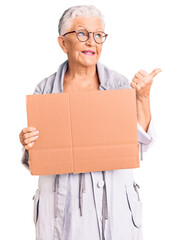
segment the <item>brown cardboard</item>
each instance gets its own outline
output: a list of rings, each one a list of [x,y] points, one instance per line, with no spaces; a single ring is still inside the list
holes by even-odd
[[[30,171],[32,175],[50,175],[71,173],[92,172],[128,168],[136,168],[140,166],[139,159],[139,145],[137,137],[137,125],[136,102],[135,89],[115,89],[106,91],[94,90],[85,92],[57,93],[50,94],[26,95],[28,127],[32,126],[39,130],[39,136],[32,147],[29,151],[29,159]]]

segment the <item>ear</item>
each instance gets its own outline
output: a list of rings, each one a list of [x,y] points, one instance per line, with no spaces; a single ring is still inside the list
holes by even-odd
[[[67,53],[67,50],[65,45],[64,38],[62,35],[59,35],[57,39],[58,43],[64,52]]]

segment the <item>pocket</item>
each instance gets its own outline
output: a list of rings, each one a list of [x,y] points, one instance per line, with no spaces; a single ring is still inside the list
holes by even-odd
[[[138,184],[133,181],[133,184],[129,185],[125,185],[126,189],[126,193],[128,205],[131,212],[132,220],[133,223],[136,228],[141,228],[142,222],[142,200],[140,199],[139,188],[140,188]]]
[[[40,193],[39,189],[37,189],[32,199],[34,200],[33,213],[33,219],[35,226],[38,220],[39,210]]]

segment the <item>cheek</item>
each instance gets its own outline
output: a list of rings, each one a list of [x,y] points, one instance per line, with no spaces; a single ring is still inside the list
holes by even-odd
[[[101,46],[97,48],[97,52],[99,56],[100,55],[102,51],[102,46]]]
[[[67,42],[67,49],[69,54],[76,54],[76,52],[80,51],[81,47],[80,45],[81,45],[78,41],[74,40],[71,40]]]
[[[81,52],[84,48],[81,43],[77,42],[79,43],[75,42],[71,44],[70,49],[70,54],[75,55],[79,56],[77,55],[81,54]]]

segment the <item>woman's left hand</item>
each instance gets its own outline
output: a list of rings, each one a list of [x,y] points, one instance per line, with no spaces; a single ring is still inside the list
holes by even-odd
[[[153,79],[158,73],[162,71],[160,68],[156,68],[158,69],[154,69],[149,75],[146,71],[142,70],[138,71],[138,74],[137,72],[132,80],[131,84],[130,84],[132,88],[136,90],[136,98],[141,101],[146,98],[147,99],[149,98],[150,90],[153,80]]]

